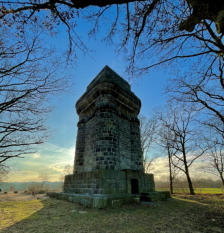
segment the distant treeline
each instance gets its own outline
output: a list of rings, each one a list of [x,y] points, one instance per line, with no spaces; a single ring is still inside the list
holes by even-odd
[[[60,190],[62,186],[63,182],[51,182],[45,181],[43,182],[0,182],[0,189],[7,192],[11,190],[12,189],[18,191],[24,191],[29,189],[29,187],[34,186],[38,186],[43,185],[49,189],[50,190]]]
[[[222,186],[221,181],[217,180],[207,179],[203,179],[204,178],[200,179],[193,179],[193,184],[194,188],[221,188]],[[188,184],[186,180],[182,179],[175,179],[174,182],[174,188],[187,188],[188,186]],[[169,182],[167,181],[156,181],[155,184],[157,189],[162,188],[169,188]]]
[[[2,191],[6,191],[8,192],[13,186],[13,190],[19,191],[23,191],[27,190],[31,187],[36,186],[43,186],[43,185],[49,190],[61,190],[62,186],[63,186],[63,182],[51,182],[46,181],[42,182],[1,182],[0,184],[0,188]],[[193,180],[193,184],[195,188],[218,188],[222,187],[220,180],[204,179],[203,178],[199,180],[195,179]],[[187,188],[188,186],[187,181],[183,179],[175,179],[174,182],[174,188]],[[155,181],[155,184],[157,189],[164,188],[169,188],[169,183],[166,179],[166,181]]]

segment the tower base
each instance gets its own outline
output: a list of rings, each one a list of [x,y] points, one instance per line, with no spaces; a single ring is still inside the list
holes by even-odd
[[[141,202],[142,195],[122,194],[117,195],[115,194],[83,194],[61,193],[55,193],[51,192],[53,193],[48,193],[48,196],[55,198],[72,202],[80,204],[86,207],[100,209],[110,207],[119,207],[123,205],[124,204],[133,204],[133,203],[137,204]],[[143,195],[145,199],[147,195],[147,201],[157,201],[166,200],[171,197],[169,192],[151,192]],[[145,204],[145,200],[143,200],[144,202]]]
[[[96,171],[89,172],[77,173],[65,176],[64,187],[64,192],[60,193],[48,193],[49,196],[55,198],[77,203],[84,205],[86,207],[96,208],[117,207],[129,203],[140,203],[140,201],[149,201],[164,200],[170,197],[169,192],[155,192],[154,178],[152,174],[146,174],[140,171],[126,170],[121,171],[111,170],[94,170]]]

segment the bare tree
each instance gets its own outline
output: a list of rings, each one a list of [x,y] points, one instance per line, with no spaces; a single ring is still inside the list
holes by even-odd
[[[49,108],[46,100],[52,92],[59,91],[62,87],[62,82],[55,75],[56,68],[51,61],[49,56],[40,45],[38,40],[38,36],[28,37],[25,33],[17,34],[17,32],[8,28],[7,26],[1,25],[0,29],[1,33],[0,40],[0,166],[6,166],[6,161],[10,159],[23,156],[26,154],[33,153],[35,150],[33,146],[43,143],[46,138],[45,131],[44,120]]]
[[[32,22],[42,22],[49,30],[53,30],[56,26],[62,23],[67,29],[70,43],[70,53],[72,43],[77,47],[84,47],[78,35],[75,31],[78,19],[83,16],[93,22],[93,27],[90,33],[97,32],[101,22],[105,28],[104,16],[112,12],[114,16],[111,20],[106,37],[110,38],[115,34],[121,32],[122,38],[121,45],[125,46],[132,43],[131,60],[131,66],[135,63],[135,58],[144,53],[144,56],[152,53],[154,49],[162,48],[166,50],[160,57],[159,61],[153,64],[144,66],[144,69],[148,69],[153,65],[177,59],[201,56],[211,53],[219,54],[219,50],[213,49],[213,45],[218,48],[223,52],[222,44],[218,43],[220,39],[217,34],[224,34],[224,15],[223,13],[224,5],[222,0],[180,0],[176,1],[170,0],[112,0],[108,1],[94,0],[83,1],[67,0],[44,0],[42,1],[25,0],[21,1],[0,1],[1,6],[0,17],[4,22],[26,24]],[[190,45],[190,41],[195,42],[194,45],[195,50],[184,50]],[[215,35],[213,32],[213,26],[214,22],[216,24]],[[211,44],[212,46],[209,50],[204,50],[204,45],[207,49]],[[198,42],[203,44],[198,50]],[[207,39],[207,32],[211,34]],[[170,48],[168,53],[168,47]]]
[[[93,27],[89,33],[98,33],[101,24],[105,28],[104,16],[110,15],[110,24],[106,23],[108,32],[104,37],[111,39],[113,35],[118,34],[121,42],[120,46],[128,51],[129,63],[129,71],[147,72],[152,68],[162,64],[174,62],[180,66],[184,65],[189,70],[193,70],[176,86],[185,101],[198,102],[202,108],[207,109],[209,113],[214,113],[223,124],[223,112],[219,110],[223,103],[223,65],[224,43],[223,39],[224,31],[224,5],[223,0],[180,0],[176,1],[170,0],[135,0],[112,0],[108,1],[92,0],[85,1],[65,0],[60,0],[27,1],[23,0],[21,1],[0,1],[1,6],[0,11],[0,18],[4,24],[10,25],[15,24],[21,31],[24,24],[45,25],[48,30],[53,31],[61,22],[67,29],[70,43],[69,50],[71,54],[72,44],[77,48],[86,49],[86,46],[75,31],[78,18],[87,19],[93,23]],[[156,53],[156,57],[151,55]],[[51,13],[44,13],[47,11]]]
[[[174,166],[175,162],[174,164],[173,159],[174,157],[176,152],[172,146],[171,144],[167,143],[166,148],[168,157],[169,171],[169,179],[170,193],[173,194],[174,192],[173,187],[174,181],[177,171],[176,166]]]
[[[224,65],[223,61],[223,57],[219,57],[219,65],[218,70],[211,66],[206,71],[206,73],[200,71],[193,73],[184,75],[184,77],[180,77],[173,79],[168,90],[171,95],[177,102],[190,103],[197,107],[204,115],[201,119],[201,124],[209,127],[216,131],[216,133],[220,135],[224,138],[224,99],[223,95],[224,87],[224,82],[223,69]]]
[[[155,139],[157,124],[157,120],[155,116],[150,117],[152,118],[147,119],[145,116],[141,115],[139,116],[140,126],[140,131],[141,143],[141,147],[143,154],[143,164],[145,172],[149,172],[150,168],[151,163],[152,165],[153,159],[154,158],[150,158],[149,154],[149,150],[150,150],[153,143]]]
[[[172,155],[172,164],[186,175],[186,177],[191,195],[195,195],[190,172],[190,166],[199,158],[204,154],[207,149],[201,141],[199,135],[203,132],[201,132],[196,129],[194,120],[195,116],[195,112],[191,109],[187,109],[182,106],[182,108],[171,108],[168,113],[168,117],[161,117],[163,120],[163,124],[171,134],[173,136],[170,138],[172,147],[175,151]]]
[[[174,192],[173,188],[174,180],[178,172],[178,170],[176,166],[175,165],[175,161],[176,163],[174,156],[176,156],[177,150],[176,152],[175,145],[175,134],[171,131],[169,127],[168,128],[168,121],[170,126],[171,122],[169,122],[169,119],[164,119],[163,116],[158,117],[158,118],[160,122],[160,127],[158,131],[157,143],[166,151],[168,157],[169,175],[169,181],[170,193],[173,194]]]
[[[58,18],[65,23],[70,19],[65,13],[70,13],[67,11],[74,9],[83,9],[91,6],[102,7],[111,7],[111,5],[117,5],[117,7],[122,4],[126,4],[126,8],[127,14],[131,12],[131,9],[128,8],[128,4],[134,3],[136,7],[140,8],[141,5],[148,6],[144,13],[143,18],[145,20],[149,17],[162,6],[172,4],[168,1],[156,0],[115,0],[104,1],[98,0],[90,0],[83,2],[72,0],[55,0],[35,1],[29,0],[31,1],[0,1],[3,5],[1,13],[3,17],[8,14],[13,14],[26,11],[29,13],[27,17],[31,18],[37,12],[43,10],[47,10],[55,14],[55,18]],[[179,22],[180,23],[179,28],[180,30],[193,31],[194,27],[198,24],[203,20],[207,19],[212,21],[216,23],[217,31],[220,32],[224,32],[223,19],[223,15],[222,11],[224,7],[223,0],[186,0],[185,2],[186,6],[190,12],[186,19]],[[181,5],[181,0],[176,3]],[[142,27],[143,27],[146,22],[142,22]],[[138,9],[135,9],[135,14]]]
[[[208,140],[207,141],[209,148],[206,158],[208,161],[210,166],[207,169],[206,167],[206,172],[208,172],[217,176],[220,178],[223,187],[224,189],[224,147],[223,140],[220,141],[220,138],[215,138]]]

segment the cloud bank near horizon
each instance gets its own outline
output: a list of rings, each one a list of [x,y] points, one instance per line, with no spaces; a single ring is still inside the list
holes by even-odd
[[[75,153],[75,144],[71,147],[67,148],[48,143],[45,143],[37,153],[25,156],[24,158],[15,158],[9,162],[10,172],[7,177],[5,181],[10,182],[18,182],[39,181],[43,180],[54,181],[61,181],[65,166],[69,165],[73,166],[74,157]]]
[[[20,182],[41,181],[45,180],[54,182],[55,181],[62,181],[64,173],[65,166],[69,165],[73,167],[75,152],[75,144],[71,147],[67,148],[48,143],[45,143],[37,153],[29,155],[24,158],[11,160],[9,166],[13,169],[11,169],[10,173],[5,181],[8,182]],[[168,161],[167,157],[159,157],[155,158],[150,168],[150,173],[154,173],[155,181],[163,181],[168,182]],[[216,176],[205,172],[205,167],[209,165],[205,161],[201,160],[197,160],[190,168],[190,174],[193,179],[197,178],[210,179],[216,180],[219,178]],[[184,174],[180,172],[177,176],[181,178],[185,178]]]
[[[169,180],[169,175],[168,158],[166,157],[159,157],[155,159],[154,160],[150,168],[150,173],[153,173],[154,175],[155,181],[162,181],[164,182]],[[207,179],[218,180],[219,178],[213,174],[209,173],[207,168],[208,168],[209,165],[207,161],[203,159],[199,160],[196,160],[190,167],[189,172],[190,170],[190,175],[192,179]],[[185,179],[185,175],[183,172],[179,172],[177,175],[177,177],[181,179]]]

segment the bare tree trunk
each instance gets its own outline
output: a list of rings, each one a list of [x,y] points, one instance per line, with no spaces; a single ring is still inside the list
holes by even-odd
[[[183,159],[185,170],[185,172],[189,188],[190,194],[191,195],[195,195],[195,194],[192,182],[190,176],[189,172],[189,168],[187,162],[185,150],[185,146],[183,145],[182,144],[183,154]]]
[[[171,161],[171,155],[168,147],[168,152],[169,166],[169,179],[170,183],[169,181],[170,187],[170,193],[173,194],[173,178],[172,174]]]
[[[193,185],[189,174],[188,167],[185,174],[186,174],[186,175],[189,188],[190,193],[191,195],[195,195],[195,194],[194,190]]]

